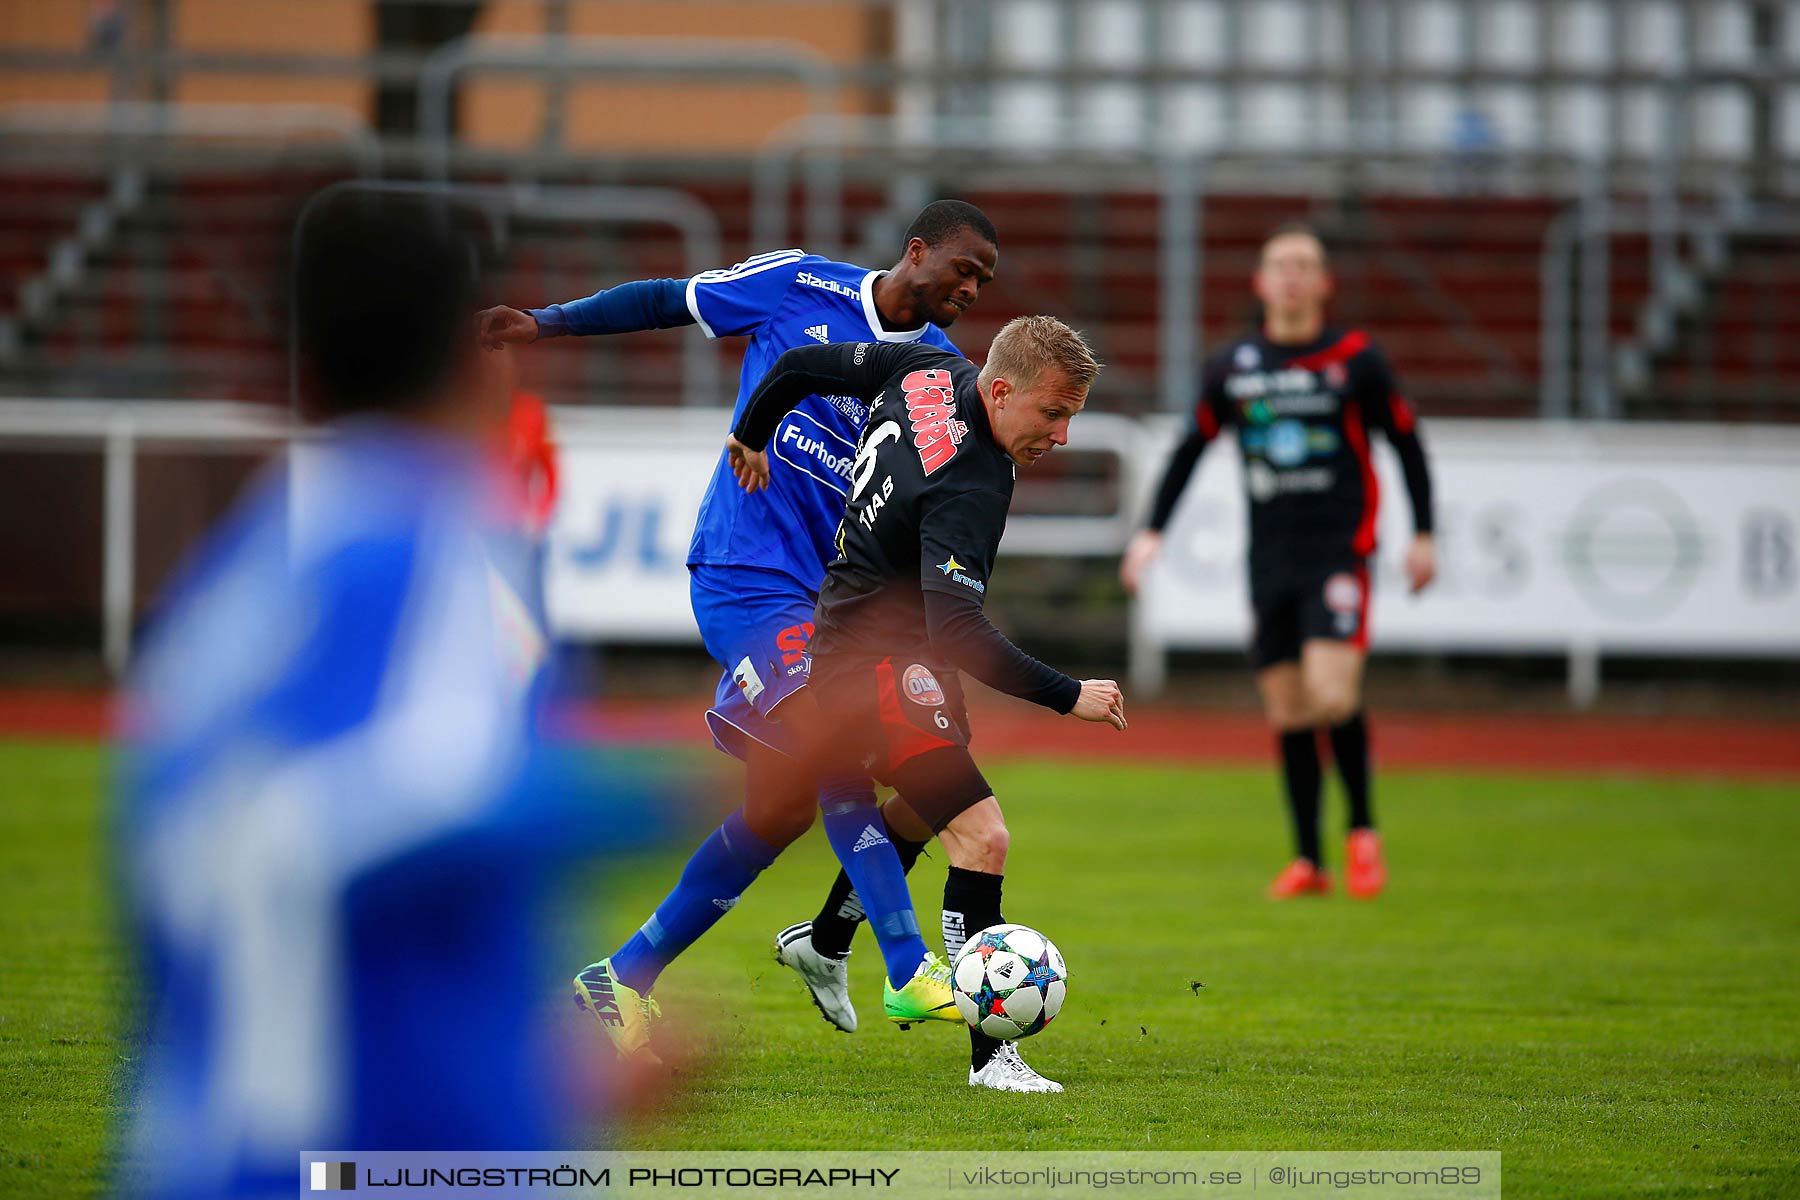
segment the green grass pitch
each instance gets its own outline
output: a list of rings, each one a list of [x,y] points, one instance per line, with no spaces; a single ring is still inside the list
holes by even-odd
[[[879,1020],[879,959],[865,939],[852,965],[863,1030],[849,1037],[828,1029],[766,949],[775,930],[815,910],[831,863],[817,830],[769,872],[709,937],[668,971],[656,993],[698,1059],[656,1113],[609,1143],[634,1148],[1500,1149],[1508,1195],[1800,1195],[1794,1131],[1800,1130],[1800,787],[1791,784],[1388,772],[1377,781],[1394,883],[1381,901],[1266,902],[1260,890],[1284,859],[1285,835],[1270,772],[1011,762],[990,769],[1014,833],[1006,912],[1057,940],[1072,971],[1069,1002],[1056,1024],[1025,1046],[1028,1059],[1069,1088],[1061,1097],[1002,1096],[966,1088],[965,1035],[950,1025],[898,1033]],[[0,961],[0,1196],[78,1196],[99,1193],[127,1055],[114,1006],[134,994],[115,937],[99,840],[106,757],[93,746],[0,744],[0,921],[6,953]],[[684,856],[675,850],[612,874],[600,905],[590,889],[566,931],[571,969],[611,948],[661,896]],[[935,850],[912,877],[924,925],[934,924],[944,865]]]

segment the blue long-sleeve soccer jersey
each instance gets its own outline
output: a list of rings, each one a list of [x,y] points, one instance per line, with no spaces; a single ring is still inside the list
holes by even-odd
[[[741,491],[722,451],[699,511],[687,564],[767,568],[787,574],[809,592],[816,592],[835,553],[833,541],[844,510],[856,444],[867,415],[866,404],[852,396],[808,396],[780,423],[769,443],[770,488],[751,496]],[[686,283],[687,308],[708,336],[749,335],[732,422],[776,359],[792,347],[833,342],[915,342],[957,351],[941,329],[928,323],[910,331],[889,331],[882,326],[872,292],[880,272],[791,249],[755,256],[731,268],[700,273]]]

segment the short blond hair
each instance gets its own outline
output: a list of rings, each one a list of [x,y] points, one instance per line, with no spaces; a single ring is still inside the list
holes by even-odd
[[[1085,394],[1092,386],[1102,366],[1081,334],[1054,317],[1037,315],[1016,317],[1004,325],[991,344],[986,362],[980,373],[979,382],[985,393],[995,378],[1004,376],[1017,388],[1024,389],[1036,384],[1047,370],[1057,370],[1072,389]]]

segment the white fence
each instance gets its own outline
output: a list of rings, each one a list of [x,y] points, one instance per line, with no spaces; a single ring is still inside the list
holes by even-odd
[[[1408,597],[1398,568],[1411,520],[1391,455],[1377,451],[1383,494],[1372,628],[1376,648],[1501,654],[1528,651],[1570,654],[1576,692],[1591,691],[1602,653],[1800,658],[1800,429],[1782,427],[1438,421],[1425,427],[1438,493],[1441,580],[1422,597]],[[587,409],[554,414],[563,453],[563,492],[550,535],[547,588],[552,619],[561,635],[599,642],[696,643],[683,567],[692,521],[715,462],[726,421],[724,411]],[[219,404],[0,402],[0,444],[104,451],[106,488],[103,602],[106,657],[117,668],[127,657],[133,615],[136,452],[145,445],[229,448],[285,440],[295,429],[264,409]],[[1240,647],[1249,629],[1243,567],[1245,525],[1236,451],[1227,444],[1209,451],[1169,530],[1167,550],[1130,617],[1134,682],[1154,691],[1168,647]],[[1003,554],[1113,558],[1126,542],[1177,432],[1175,422],[1089,414],[1075,423],[1074,446],[1114,456],[1123,482],[1116,510],[1095,516],[1020,516],[1010,522]]]

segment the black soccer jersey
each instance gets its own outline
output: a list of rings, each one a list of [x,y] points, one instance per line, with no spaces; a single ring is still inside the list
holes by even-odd
[[[1158,531],[1166,524],[1206,444],[1226,426],[1236,427],[1250,512],[1250,556],[1253,573],[1286,562],[1368,556],[1374,551],[1379,492],[1370,449],[1370,431],[1382,431],[1400,458],[1418,532],[1432,531],[1430,480],[1412,408],[1401,394],[1389,363],[1364,332],[1327,329],[1313,343],[1280,346],[1258,333],[1237,340],[1207,362],[1193,431],[1175,452],[1157,495],[1148,525]]]
[[[798,348],[781,356],[746,407],[733,434],[751,448],[762,448],[786,409],[808,394],[855,396],[869,402],[869,413],[850,472],[848,504],[838,532],[837,551],[820,592],[811,652],[816,657],[877,662],[886,656],[924,658],[966,671],[990,686],[1067,713],[1079,694],[1080,683],[1021,652],[995,630],[982,611],[1013,491],[1015,465],[994,439],[977,385],[978,367],[956,354],[918,345],[861,343]]]

